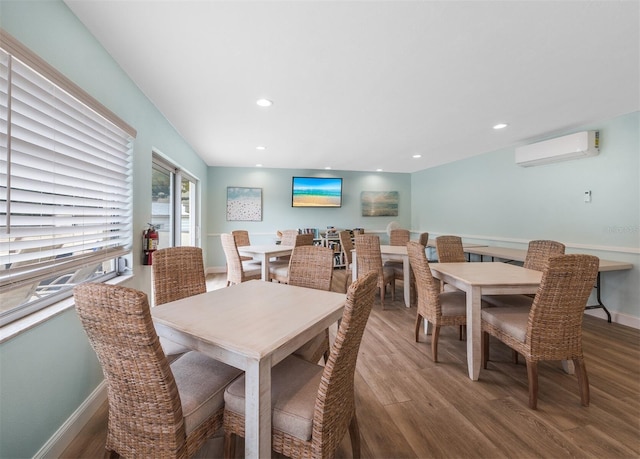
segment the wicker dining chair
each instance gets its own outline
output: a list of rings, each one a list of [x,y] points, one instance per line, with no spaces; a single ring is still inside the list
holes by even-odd
[[[274,280],[280,283],[288,283],[289,275],[289,268],[291,257],[292,256],[288,255],[285,257],[280,257],[276,260],[270,262],[269,269],[270,280]],[[313,234],[308,233],[302,234],[296,234],[292,238],[286,240],[286,244],[283,242],[282,245],[294,246],[294,248],[302,246],[312,246],[314,237]],[[285,240],[285,236],[283,234],[283,241]]]
[[[415,341],[419,342],[420,329],[424,319],[433,325],[431,340],[432,358],[434,362],[438,361],[437,354],[440,329],[443,326],[466,326],[466,295],[463,291],[442,292],[439,283],[432,275],[424,248],[419,242],[411,241],[406,244],[411,267],[415,276],[417,295],[417,308],[415,324]]]
[[[503,308],[496,307],[483,309],[481,315],[483,358],[483,367],[488,368],[490,335],[495,337],[522,355],[526,361],[529,391],[529,407],[533,409],[537,408],[538,382],[538,362],[548,360],[574,360],[582,405],[589,406],[589,386],[582,348],[582,323],[585,307],[598,273],[599,260],[596,256],[571,254],[550,257],[542,276],[542,280],[530,309],[509,307]]]
[[[221,242],[225,254],[227,265],[227,286],[244,282],[248,280],[257,279],[261,279],[261,269],[259,265],[254,263],[242,261],[233,235],[229,233],[223,233],[221,236]]]
[[[231,233],[234,237],[237,247],[250,246],[250,241],[249,234],[247,230],[233,230]],[[241,256],[241,261],[252,261],[254,257],[248,256]]]
[[[333,272],[333,252],[331,248],[309,245],[295,247],[292,253],[289,268],[288,284],[290,285],[329,291],[331,287]],[[313,363],[318,363],[320,359],[324,357],[324,362],[328,361],[329,350],[330,346],[328,329],[326,329],[293,353],[298,356]]]
[[[370,271],[376,272],[378,280],[377,285],[380,291],[380,296],[382,309],[384,309],[384,301],[386,290],[386,286],[390,285],[392,300],[395,300],[395,274],[393,269],[389,268],[384,268],[382,261],[379,236],[368,234],[355,235],[355,244],[358,276],[361,276]]]
[[[394,229],[390,231],[390,245],[395,246],[405,246],[410,240],[410,234],[409,230],[403,229]],[[393,259],[385,261],[384,266],[393,269],[396,281],[401,279],[404,283],[404,264],[402,260]],[[410,269],[410,304],[414,306],[416,299],[415,278],[411,268]],[[428,233],[421,233],[420,238],[424,240],[423,246],[426,246],[428,238]]]
[[[466,258],[465,256],[461,238],[459,236],[445,235],[436,237],[436,250],[439,263],[445,263],[466,262]]]
[[[341,255],[345,265],[344,269],[336,269],[333,276],[331,290],[340,293],[346,293],[348,288],[352,281],[352,251],[354,247],[350,231],[344,230],[338,233],[339,236]]]
[[[534,270],[542,271],[546,268],[549,258],[558,255],[564,255],[565,251],[565,245],[559,242],[548,240],[534,240],[529,242],[527,251],[523,267]],[[482,300],[488,305],[500,307],[513,306],[525,307],[530,308],[533,302],[533,296],[522,294],[510,294],[508,295],[483,295]]]
[[[272,368],[271,400],[272,410],[272,449],[276,452],[292,458],[332,458],[348,430],[350,435],[353,458],[360,458],[360,437],[356,414],[354,395],[354,373],[361,339],[373,304],[376,287],[376,273],[370,272],[353,283],[349,288],[342,318],[339,325],[335,342],[331,348],[329,358],[324,367],[310,363],[295,356],[289,356]],[[245,377],[241,377],[225,391],[224,433],[224,458],[235,457],[236,436],[244,437],[245,411]]]
[[[212,359],[199,352],[188,352],[170,364],[163,352],[153,324],[146,293],[116,285],[88,283],[74,287],[75,307],[85,331],[101,365],[108,389],[108,427],[105,447],[112,457],[184,458],[192,457],[221,426],[223,421],[224,389],[243,372]]]
[[[153,277],[153,285],[154,305],[158,305],[206,292],[206,284],[202,249],[198,247],[183,246],[160,249],[154,252],[152,269]],[[170,359],[191,350],[186,347],[162,337],[159,340],[165,353]]]
[[[389,244],[392,246],[405,246],[410,239],[410,231],[406,229],[398,228],[390,230],[389,235]],[[389,259],[384,262],[384,266],[394,269],[396,276],[396,280],[402,279],[403,275],[403,264],[401,259]]]
[[[420,244],[426,247],[428,245],[429,237],[429,233],[427,232],[423,232],[419,234],[418,240]]]

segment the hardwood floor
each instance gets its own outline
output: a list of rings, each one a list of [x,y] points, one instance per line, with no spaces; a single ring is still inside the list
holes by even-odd
[[[491,358],[487,370],[481,370],[479,381],[470,381],[466,368],[466,343],[459,340],[457,327],[443,327],[439,341],[439,363],[435,364],[430,359],[430,336],[422,335],[419,344],[413,341],[414,308],[404,308],[401,286],[397,286],[396,302],[385,301],[386,310],[382,311],[378,300],[371,314],[362,342],[355,376],[358,419],[362,437],[362,456],[366,458],[527,458],[531,457],[640,458],[640,331],[585,315],[583,343],[591,394],[590,407],[581,407],[576,377],[564,373],[557,362],[541,363],[539,370],[538,411],[528,409],[527,373],[524,363],[512,365],[510,350],[497,341],[491,341]],[[106,403],[63,454],[63,458],[91,458],[104,456],[107,409]],[[203,458],[221,457],[222,441],[221,437],[210,440],[196,457]],[[339,457],[352,457],[347,434],[338,453]],[[208,277],[209,289],[224,286],[224,278]],[[236,457],[243,457],[244,452],[239,441]]]

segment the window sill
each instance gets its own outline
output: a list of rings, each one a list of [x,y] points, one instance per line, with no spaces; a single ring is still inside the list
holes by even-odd
[[[1,344],[34,327],[46,321],[68,309],[74,307],[73,297],[70,297],[53,304],[45,308],[13,322],[0,327],[0,344]],[[134,275],[121,275],[108,280],[104,283],[115,285],[131,280]]]

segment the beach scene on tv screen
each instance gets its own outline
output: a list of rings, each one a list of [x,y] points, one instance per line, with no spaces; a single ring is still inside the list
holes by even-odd
[[[342,179],[338,178],[317,178],[293,177],[292,206],[297,207],[341,207],[341,202]]]

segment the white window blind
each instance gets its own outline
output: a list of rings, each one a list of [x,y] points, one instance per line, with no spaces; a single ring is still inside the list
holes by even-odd
[[[10,303],[18,290],[33,291],[33,295],[26,294],[24,303],[29,303],[48,290],[40,284],[60,274],[90,266],[130,253],[132,240],[131,160],[134,137],[42,74],[5,50],[0,48],[0,298]],[[24,305],[0,306],[0,318],[10,310]]]

